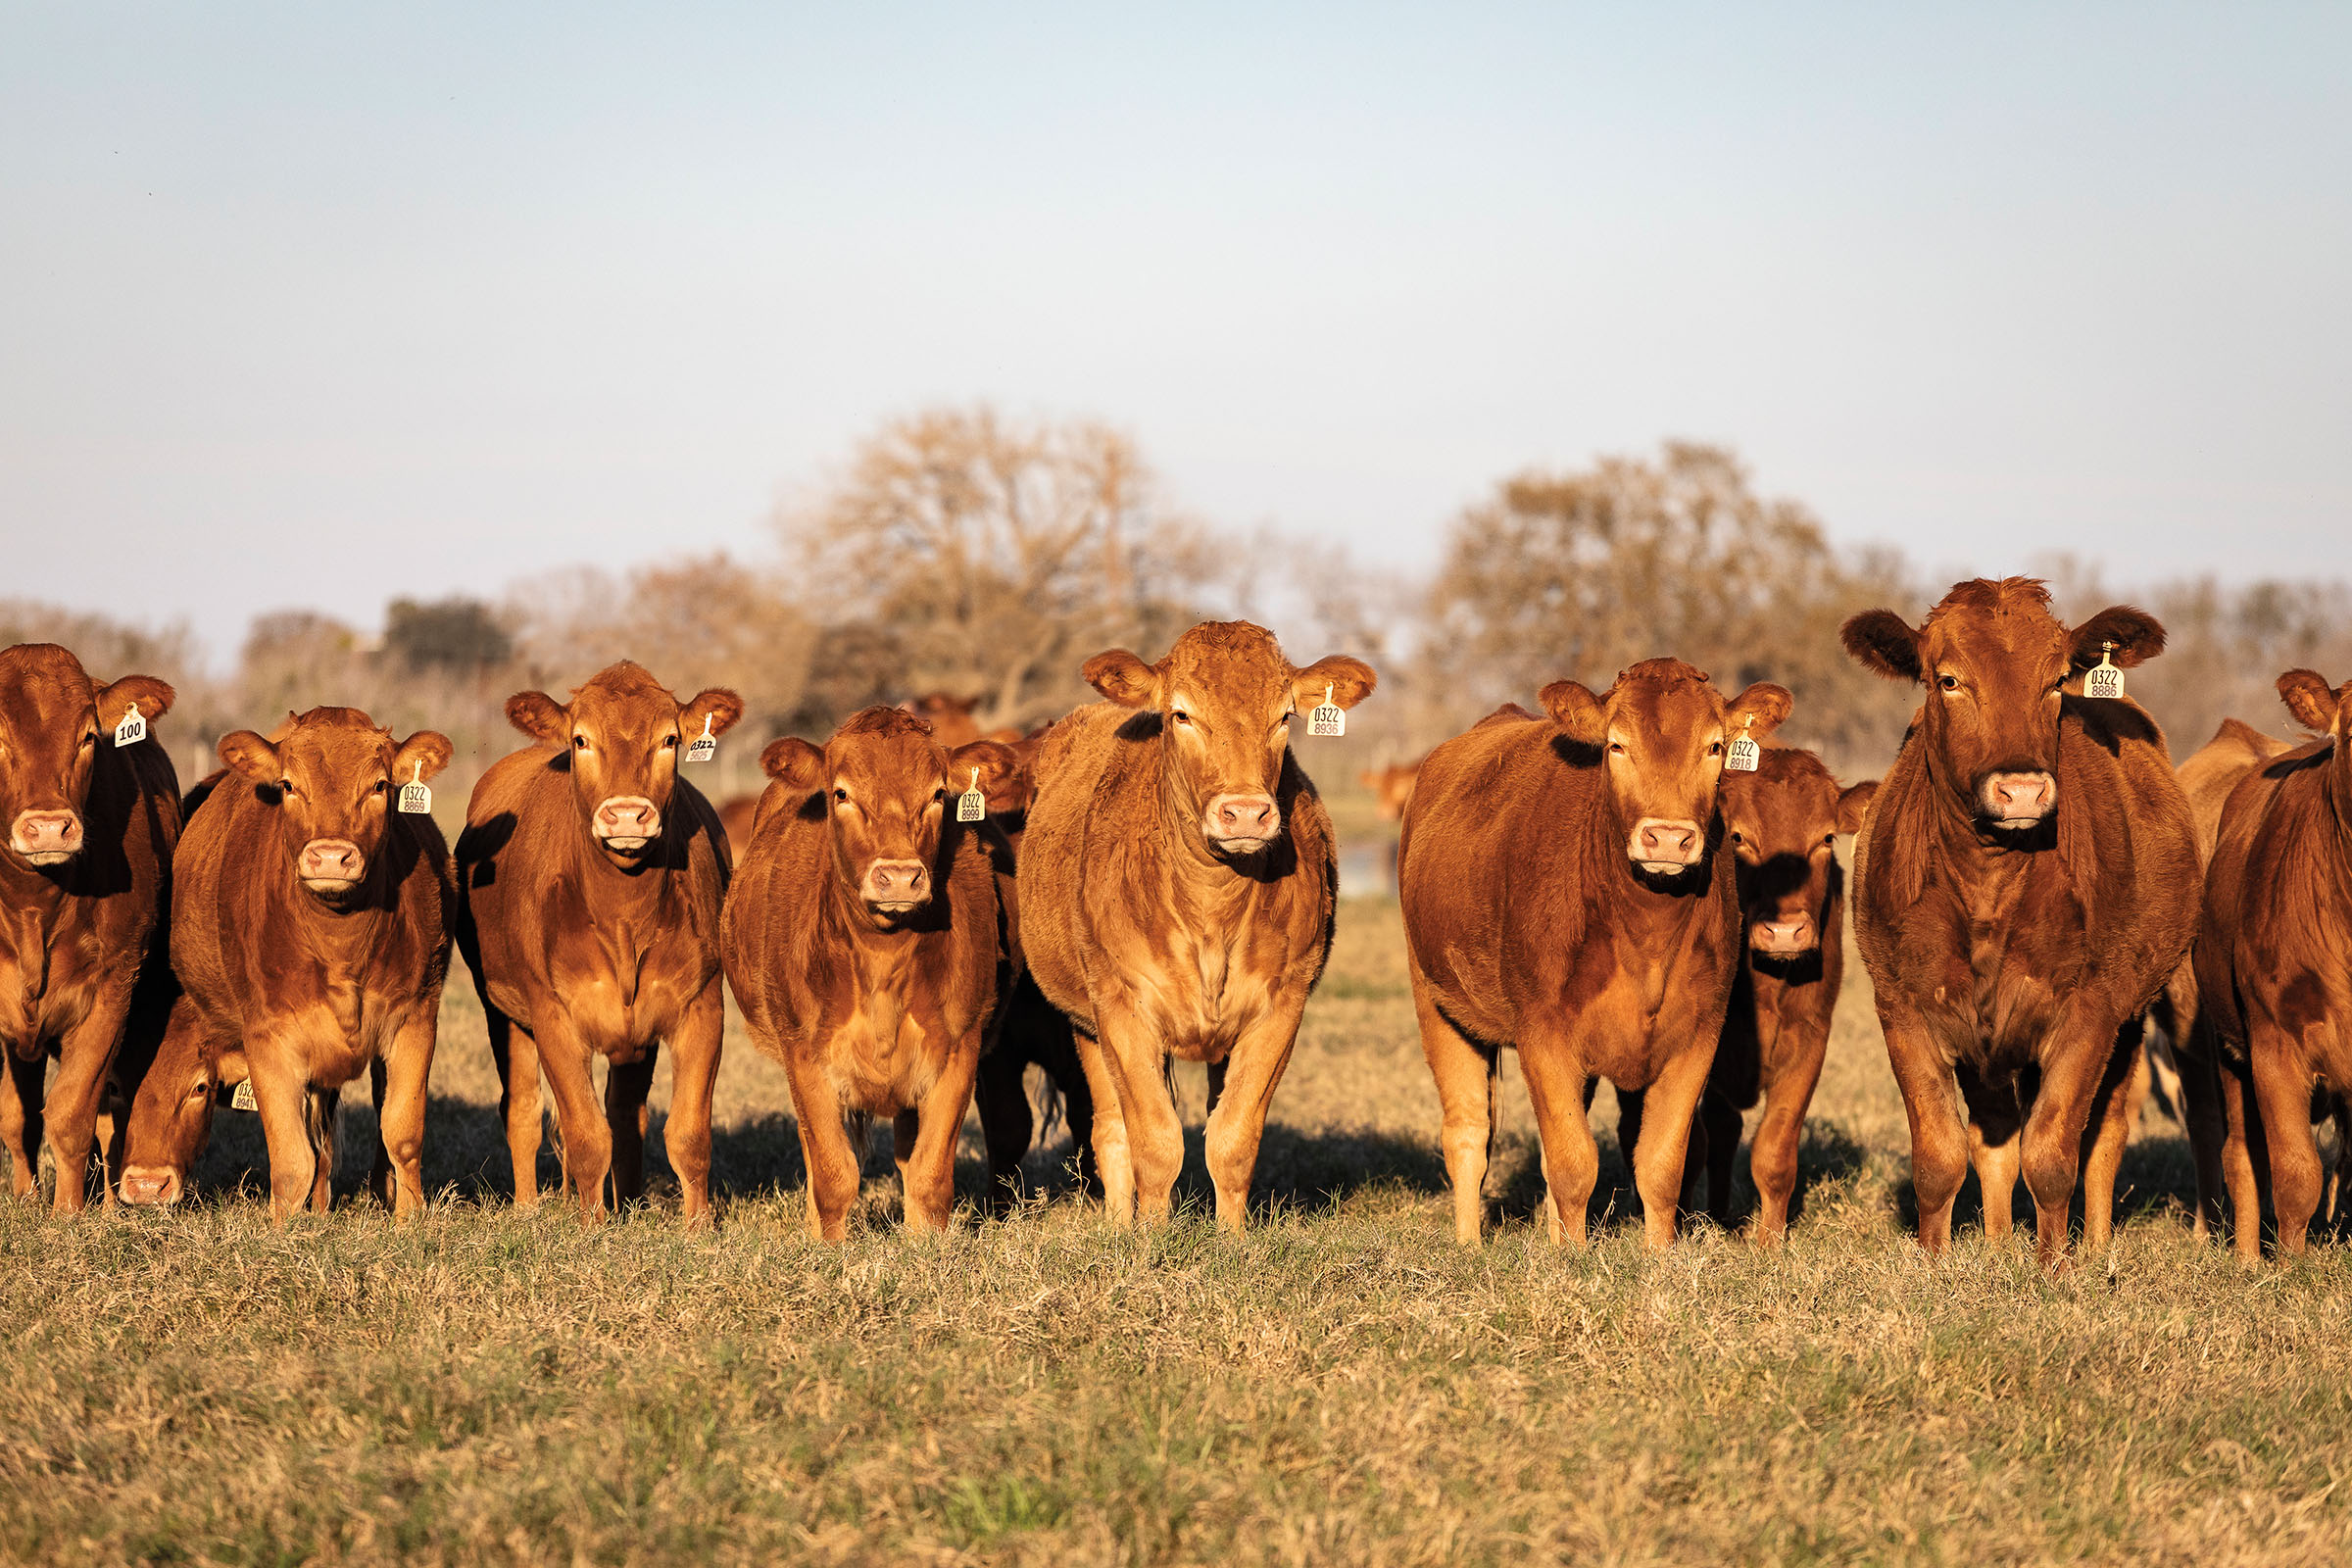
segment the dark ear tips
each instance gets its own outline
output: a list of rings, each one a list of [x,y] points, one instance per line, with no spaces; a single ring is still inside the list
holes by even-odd
[[[1844,622],[1839,631],[1840,642],[1849,657],[1875,672],[1891,679],[1910,682],[1922,679],[1918,633],[1893,611],[1882,608],[1860,612]]]

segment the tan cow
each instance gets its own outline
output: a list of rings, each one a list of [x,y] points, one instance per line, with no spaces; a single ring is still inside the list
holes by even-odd
[[[1109,702],[1079,709],[1048,732],[1034,766],[1038,791],[1022,847],[1019,923],[1025,958],[1045,997],[1072,1020],[1095,1107],[1094,1144],[1111,1220],[1165,1216],[1182,1160],[1183,1135],[1164,1069],[1169,1057],[1211,1063],[1212,1095],[1205,1149],[1221,1225],[1242,1229],[1267,1107],[1292,1052],[1304,1003],[1326,960],[1335,919],[1335,853],[1329,817],[1290,747],[1293,717],[1324,702],[1350,709],[1373,691],[1377,676],[1360,660],[1333,655],[1302,670],[1290,664],[1270,633],[1245,621],[1196,625],[1154,665],[1122,649],[1095,656],[1082,674]]]
[[[891,1114],[909,1229],[944,1230],[953,1216],[955,1152],[989,1022],[1000,1001],[1002,941],[997,876],[981,827],[957,821],[957,802],[968,789],[1004,800],[1015,770],[1013,754],[1000,743],[976,740],[950,751],[933,742],[929,724],[897,708],[870,708],[848,719],[821,749],[794,737],[771,742],[760,760],[772,780],[723,913],[721,947],[725,970],[756,1046],[787,1070],[808,1174],[810,1226],[820,1240],[841,1241],[858,1185],[859,1159],[841,1124],[845,1110]]]
[[[129,675],[105,686],[92,680],[73,654],[56,645],[30,644],[0,651],[0,1045],[9,1068],[0,1081],[0,1141],[11,1154],[13,1193],[31,1195],[44,1137],[56,1161],[55,1210],[81,1210],[102,1099],[135,1002],[167,979],[164,946],[171,860],[181,823],[172,763],[152,735],[118,741],[127,717],[149,726],[171,708],[173,689],[149,675]],[[59,1062],[55,1085],[45,1082],[51,1057]]]
[[[331,1196],[331,1094],[367,1071],[373,1078],[383,1149],[378,1191],[404,1219],[420,1209],[423,1121],[456,898],[447,845],[429,813],[396,808],[398,790],[437,775],[452,755],[448,739],[426,730],[399,742],[359,710],[320,707],[293,718],[275,742],[249,731],[231,732],[218,747],[226,768],[191,815],[174,863],[172,954],[181,988],[165,1040],[134,1100],[122,1194],[128,1202],[169,1203],[181,1195],[186,1170],[202,1147],[219,1084],[249,1078],[269,1148],[272,1217],[281,1223],[305,1204],[324,1210]]]
[[[710,1117],[723,1031],[717,927],[731,863],[719,818],[702,794],[676,771],[686,739],[726,732],[743,712],[735,693],[711,688],[682,704],[639,665],[623,661],[574,690],[568,706],[533,690],[509,699],[508,718],[536,744],[494,764],[475,787],[457,853],[461,906],[457,939],[480,991],[497,1066],[518,1207],[536,1204],[542,1067],[556,1099],[567,1180],[586,1218],[602,1218],[607,1175],[622,1204],[642,1195],[646,1104],[660,1045],[672,1051],[673,1092],[665,1138],[688,1221],[709,1217]],[[601,1114],[591,1085],[591,1059],[602,1054],[610,1064]]]

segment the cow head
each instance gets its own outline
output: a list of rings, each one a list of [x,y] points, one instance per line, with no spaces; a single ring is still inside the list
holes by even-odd
[[[934,691],[907,700],[900,707],[928,722],[935,738],[942,744],[951,748],[981,738],[981,732],[973,714],[982,700],[978,697],[960,697],[942,691]]]
[[[1926,686],[1921,721],[1931,771],[1969,801],[1976,817],[1996,830],[2021,831],[2038,826],[2058,808],[2057,764],[2062,693],[2068,682],[2098,663],[2108,644],[2114,664],[2128,668],[2159,655],[2165,646],[2165,629],[2152,615],[2129,606],[2111,606],[2070,631],[2050,612],[2048,590],[2038,579],[2013,578],[1956,583],[1916,631],[1889,609],[1868,611],[1845,621],[1839,636],[1850,657],[1882,675]]]
[[[1812,753],[1793,749],[1766,748],[1755,771],[1726,773],[1719,805],[1736,862],[1739,895],[1749,947],[1760,956],[1798,957],[1819,948],[1835,868],[1835,835],[1856,832],[1877,786],[1875,780],[1840,791],[1832,774]]]
[[[218,744],[220,760],[273,807],[293,873],[307,893],[328,903],[342,902],[361,888],[378,862],[396,791],[403,784],[434,777],[452,757],[452,743],[438,732],[420,731],[400,743],[360,710],[320,707],[290,718],[274,742],[251,731],[231,732]]]
[[[944,825],[957,796],[976,784],[995,811],[1008,808],[1018,788],[1019,764],[1011,749],[998,742],[974,741],[950,750],[934,741],[929,723],[901,709],[875,707],[848,718],[822,748],[791,736],[770,743],[760,756],[763,769],[793,792],[804,792],[826,812],[836,869],[842,888],[877,929],[889,929],[905,922],[930,905]]]
[[[1272,634],[1250,622],[1202,622],[1184,634],[1161,662],[1152,665],[1124,648],[1100,654],[1085,663],[1082,676],[1103,697],[1126,708],[1157,710],[1167,778],[1182,815],[1194,823],[1211,851],[1226,858],[1262,854],[1281,835],[1283,823],[1276,794],[1294,717],[1326,702],[1349,710],[1372,692],[1378,679],[1369,665],[1353,658],[1332,655],[1303,669],[1289,664]]]
[[[540,743],[560,748],[567,759],[576,802],[588,833],[612,859],[623,865],[638,862],[661,838],[683,747],[706,734],[722,735],[740,718],[744,705],[730,689],[706,689],[682,705],[642,667],[626,660],[608,667],[573,692],[569,705],[559,704],[542,692],[526,691],[510,698],[505,710],[514,726]]]
[[[219,1086],[213,1069],[204,1061],[194,1030],[168,1031],[158,1054],[141,1078],[130,1108],[119,1195],[128,1204],[169,1205],[182,1197],[187,1173],[208,1145]]]
[[[2352,726],[2352,680],[2333,688],[2316,671],[2299,667],[2280,675],[2276,684],[2282,701],[2297,722],[2312,732],[2332,737],[2341,745]]]
[[[1750,685],[1729,704],[1711,687],[1709,675],[1677,659],[1652,659],[1622,670],[1606,695],[1597,696],[1573,679],[1553,682],[1540,693],[1541,702],[1574,745],[1600,756],[1616,819],[1625,828],[1627,858],[1649,875],[1676,876],[1701,863],[1709,852],[1709,829],[1717,813],[1719,784],[1728,745],[1742,734],[1760,743],[1787,715],[1792,703],[1788,691],[1766,682]]]
[[[7,849],[11,857],[32,866],[61,866],[73,861],[84,848],[84,809],[99,752],[114,745],[112,731],[134,707],[150,722],[169,710],[175,694],[171,686],[150,676],[130,675],[102,688],[92,681],[72,652],[51,644],[26,644],[0,651],[0,821],[7,823]]]

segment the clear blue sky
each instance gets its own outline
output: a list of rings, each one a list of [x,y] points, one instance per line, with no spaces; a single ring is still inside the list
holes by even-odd
[[[391,593],[487,592],[558,564],[765,545],[764,514],[884,416],[944,399],[1108,417],[1134,432],[1180,500],[1214,521],[1343,536],[1373,561],[1429,562],[1446,517],[1507,471],[1690,436],[1737,445],[1768,491],[1806,499],[1841,540],[1888,540],[1928,563],[2007,570],[2049,549],[2094,556],[2121,581],[2214,567],[2230,577],[2352,569],[2352,6],[1242,8],[145,6],[4,3],[0,31],[0,592],[190,619],[223,657],[256,610],[314,603],[369,624]]]

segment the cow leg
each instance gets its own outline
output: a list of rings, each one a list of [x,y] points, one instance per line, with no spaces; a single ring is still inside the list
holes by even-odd
[[[2229,1137],[2220,1072],[2210,1052],[2193,1050],[2175,1052],[2180,1106],[2195,1168],[2196,1209],[2192,1224],[2192,1232],[2200,1241],[2220,1236],[2223,1198],[2226,1191],[2225,1150]]]
[[[920,1122],[917,1108],[910,1107],[894,1113],[891,1126],[893,1163],[900,1180],[903,1200],[906,1193],[908,1163],[913,1157],[919,1136]]]
[[[612,1137],[594,1089],[589,1052],[572,1031],[567,1021],[554,1015],[542,1020],[536,1034],[541,1065],[555,1100],[562,1140],[565,1177],[585,1221],[600,1222],[605,1216],[604,1193],[612,1158]]]
[[[1671,1057],[1643,1096],[1649,1111],[1633,1153],[1635,1183],[1644,1201],[1644,1240],[1652,1248],[1665,1248],[1676,1239],[1691,1136],[1713,1056],[1716,1037],[1712,1031],[1703,1037],[1703,1044]]]
[[[2022,1136],[2024,1179],[2036,1208],[2036,1256],[2045,1269],[2058,1269],[2067,1261],[2072,1204],[2082,1165],[2084,1135],[2113,1068],[2118,1037],[2116,1029],[2094,1025],[2088,1030],[2069,1029],[2044,1062],[2041,1080]]]
[[[1073,1029],[1073,1044],[1093,1104],[1092,1144],[1102,1183],[1105,1217],[1112,1225],[1123,1227],[1133,1222],[1135,1210],[1135,1177],[1116,1076],[1098,1038]]]
[[[979,1063],[975,1092],[991,1176],[985,1210],[992,1215],[1003,1215],[1021,1190],[1020,1167],[1036,1129],[1024,1079],[1026,1065],[1009,1043],[1003,1043]]]
[[[48,1060],[45,1053],[36,1053],[29,1061],[9,1051],[5,1075],[0,1075],[0,1144],[4,1144],[12,1159],[11,1191],[19,1200],[37,1194],[38,1157],[43,1136],[43,1110]]]
[[[332,1186],[335,1169],[335,1135],[340,1094],[338,1089],[315,1090],[308,1091],[305,1102],[306,1132],[313,1150],[314,1177],[308,1205],[315,1213],[329,1213],[332,1205]]]
[[[2118,1172],[2131,1133],[2134,1108],[2146,1095],[2146,1060],[2140,1046],[2140,1028],[2135,1020],[2119,1031],[2116,1050],[2099,1089],[2088,1129],[2082,1173],[2084,1214],[2083,1246],[2092,1253],[2104,1251],[2111,1240]]]
[[[723,1051],[723,1004],[720,984],[715,979],[687,1009],[672,1038],[672,1099],[664,1132],[664,1149],[680,1183],[682,1219],[690,1225],[710,1224],[711,1125],[715,1081]]]
[[[1970,1163],[1979,1175],[1985,1241],[1995,1247],[2006,1245],[2013,1234],[2014,1196],[2022,1165],[2024,1112],[2015,1079],[1986,1080],[1973,1067],[1963,1061],[1953,1071],[1966,1109]]]
[[[2230,1201],[2233,1250],[2242,1262],[2255,1263],[2261,1258],[2262,1173],[2267,1170],[2268,1157],[2259,1105],[2247,1075],[2226,1065],[2217,1071],[2226,1131],[2221,1162]]]
[[[1720,1094],[1702,1093],[1699,1119],[1705,1138],[1706,1211],[1718,1225],[1728,1228],[1731,1222],[1733,1175],[1743,1120],[1741,1112]],[[1751,1175],[1755,1155],[1751,1152]]]
[[[970,1102],[979,1055],[979,1033],[975,1030],[953,1052],[912,1118],[915,1137],[900,1163],[906,1229],[918,1233],[946,1231],[953,1225],[955,1198],[954,1167],[956,1149]]]
[[[1521,1042],[1521,1067],[1538,1127],[1546,1179],[1547,1233],[1554,1244],[1585,1246],[1586,1211],[1598,1175],[1598,1149],[1592,1132],[1587,1104],[1588,1075],[1572,1047],[1563,1039],[1532,1036]]]
[[[1270,1102],[1291,1058],[1305,999],[1302,989],[1295,999],[1282,998],[1242,1034],[1224,1062],[1209,1064],[1214,1096],[1204,1134],[1204,1156],[1216,1190],[1217,1217],[1221,1227],[1237,1234],[1246,1228],[1249,1199]]]
[[[1132,1165],[1138,1217],[1149,1222],[1165,1219],[1170,1211],[1173,1187],[1182,1167],[1183,1129],[1165,1076],[1166,1058],[1154,1032],[1120,1002],[1113,1001],[1098,1008],[1099,1041],[1115,1084]]]
[[[846,1215],[858,1194],[861,1164],[843,1122],[841,1107],[832,1083],[819,1064],[826,1041],[814,1053],[788,1053],[785,1061],[808,1180],[808,1218],[812,1236],[819,1241],[840,1242],[846,1240]]]
[[[1484,1183],[1494,1141],[1496,1096],[1493,1070],[1494,1060],[1464,1037],[1437,1008],[1430,987],[1415,974],[1413,989],[1424,1053],[1437,1084],[1442,1108],[1441,1147],[1451,1190],[1457,1242],[1474,1246],[1479,1243],[1484,1211]]]
[[[313,1199],[319,1164],[311,1127],[311,1098],[300,1063],[308,1058],[299,1046],[270,1048],[258,1041],[248,1041],[246,1053],[250,1080],[264,1131],[270,1167],[271,1220],[281,1228]]]
[[[539,1050],[535,1038],[502,1011],[485,1004],[487,1031],[501,1085],[501,1105],[514,1180],[514,1203],[518,1210],[534,1208],[539,1199],[536,1163],[543,1137]]]
[[[2255,1089],[2268,1141],[2272,1198],[2278,1223],[2278,1249],[2283,1257],[2306,1251],[2309,1222],[2319,1203],[2323,1175],[2309,1111],[2314,1080],[2296,1040],[2264,1021],[2249,1018],[2249,1044]]]
[[[421,1158],[430,1067],[437,1046],[437,1006],[421,1006],[396,1034],[388,1058],[375,1064],[371,1076],[377,1099],[381,1156],[388,1167],[392,1191],[385,1195],[397,1221],[412,1220],[422,1208]]]
[[[56,1074],[47,1099],[47,1132],[56,1171],[53,1210],[61,1214],[78,1212],[84,1207],[99,1101],[105,1091],[128,1011],[128,993],[102,1001],[63,1037]]]
[[[658,1059],[658,1045],[649,1042],[634,1061],[609,1063],[605,1087],[605,1122],[611,1150],[610,1170],[614,1208],[619,1210],[640,1200],[644,1192],[644,1140],[650,1124],[649,1099]]]
[[[1938,1053],[1926,1029],[1914,1018],[1882,1005],[1881,1017],[1890,1061],[1904,1103],[1911,1136],[1913,1178],[1918,1214],[1918,1241],[1925,1251],[1938,1255],[1949,1248],[1953,1204],[1969,1167],[1971,1132],[1957,1077]]]

